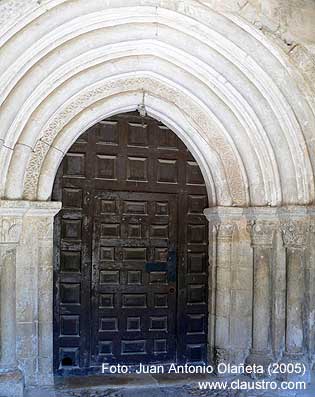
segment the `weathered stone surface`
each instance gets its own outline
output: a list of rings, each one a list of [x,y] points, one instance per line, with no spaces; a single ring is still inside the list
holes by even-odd
[[[142,102],[148,114],[161,120],[177,133],[194,155],[203,173],[209,193],[209,201],[216,207],[206,212],[214,232],[210,237],[209,356],[225,361],[244,361],[252,349],[271,353],[277,361],[285,355],[297,355],[311,365],[315,359],[315,275],[314,228],[309,227],[310,218],[314,217],[315,187],[314,181],[315,159],[315,5],[313,0],[183,0],[114,0],[102,1],[1,0],[0,5],[0,104],[0,197],[18,201],[0,200],[1,342],[1,370],[21,368],[27,384],[52,385],[52,249],[53,217],[59,206],[48,202],[58,165],[72,143],[93,123],[115,113],[137,109]],[[0,378],[0,393],[21,395],[22,377]],[[170,395],[194,392],[188,387],[169,391]]]
[[[124,108],[137,109],[144,93],[147,111],[157,115],[167,123],[170,119],[199,162],[214,200],[219,205],[254,205],[309,204],[314,200],[313,174],[314,162],[312,157],[314,121],[311,78],[302,79],[297,63],[312,65],[310,56],[307,63],[297,59],[294,67],[289,54],[274,41],[287,33],[284,26],[301,26],[312,35],[312,28],[308,22],[313,10],[310,3],[301,4],[301,22],[292,16],[297,7],[294,1],[286,5],[279,1],[203,1],[187,0],[183,2],[154,0],[121,2],[89,3],[88,13],[84,0],[71,4],[62,0],[54,8],[50,1],[36,2],[5,0],[0,6],[6,22],[3,27],[3,71],[2,110],[0,114],[0,139],[3,143],[0,154],[1,182],[1,197],[45,200],[49,198],[57,165],[69,146],[83,131],[83,126],[90,125],[102,116],[106,118],[105,109],[111,114]],[[117,34],[114,15],[107,11],[121,6],[120,19],[143,18],[129,29],[127,25]],[[154,18],[159,19],[158,41],[152,39],[156,33],[156,25],[150,22]],[[273,37],[261,34],[260,29],[264,30],[263,18],[267,21],[266,30],[273,32]],[[100,18],[96,30],[90,16],[99,13]],[[126,57],[116,57],[120,46]],[[70,22],[75,16],[82,22],[77,25]],[[68,22],[69,32],[63,36],[63,28]],[[207,98],[205,107],[201,106],[200,98]],[[312,67],[308,65],[302,72],[306,75]],[[187,31],[176,34],[184,25]],[[86,48],[87,56],[82,56],[82,48]],[[100,41],[98,33],[106,30]],[[22,17],[23,11],[27,17],[27,24]],[[52,48],[48,55],[43,48]],[[133,6],[137,11],[128,15]],[[167,15],[169,25],[163,22]],[[54,43],[60,39],[57,50]],[[109,27],[107,19],[113,19]],[[288,34],[284,40],[289,44]],[[246,17],[251,23],[243,22]]]
[[[59,203],[4,202],[0,200],[0,225],[2,221],[0,230],[3,236],[0,242],[1,299],[0,318],[1,339],[0,372],[7,373],[8,378],[0,379],[0,395],[23,396],[24,379],[29,384],[36,384],[40,376],[42,384],[52,384],[51,368],[52,346],[52,328],[51,313],[52,303],[52,227],[53,217],[60,209]],[[49,357],[49,362],[44,366],[40,366],[40,359]],[[40,272],[41,267],[45,270]],[[45,304],[45,308],[40,307]]]
[[[0,373],[0,395],[6,397],[23,397],[24,395],[24,385],[23,376],[21,372],[17,370],[18,371],[4,373]]]
[[[144,385],[140,380],[138,386],[131,386],[127,387],[123,384],[119,386],[119,381],[116,382],[116,385],[104,386],[93,386],[98,382],[92,378],[90,382],[86,381],[85,386],[79,381],[76,388],[70,385],[58,385],[54,388],[41,388],[39,391],[32,388],[27,389],[26,397],[41,397],[45,394],[45,397],[139,397],[145,397],[149,395],[153,397],[173,397],[177,396],[190,397],[245,397],[257,397],[261,396],[266,397],[310,397],[314,395],[315,387],[314,380],[305,390],[295,391],[275,391],[269,390],[257,391],[217,390],[199,390],[198,386],[196,382],[184,383],[173,383],[171,380],[168,385],[159,383],[155,385]],[[253,380],[248,377],[242,377],[240,380],[250,382]]]

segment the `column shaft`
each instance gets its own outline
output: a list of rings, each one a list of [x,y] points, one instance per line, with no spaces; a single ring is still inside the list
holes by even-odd
[[[285,355],[290,356],[303,355],[304,339],[303,311],[305,288],[305,252],[308,231],[307,222],[301,220],[299,221],[288,221],[282,223],[282,227],[283,241],[286,248],[287,291],[286,306],[286,332]]]
[[[272,222],[264,221],[255,221],[249,229],[251,236],[253,251],[253,268],[254,272],[253,293],[253,319],[252,342],[252,348],[249,356],[246,361],[249,363],[254,363],[265,367],[272,361],[271,346],[271,277],[272,251],[274,234],[276,225]]]
[[[263,247],[254,247],[254,288],[253,311],[253,352],[260,354],[265,354],[269,351],[270,323],[271,308],[270,297],[270,273],[271,249]]]
[[[304,250],[295,248],[287,248],[287,294],[286,311],[287,315],[286,330],[286,354],[290,355],[303,354],[303,344],[304,340],[303,333],[303,314],[304,290]]]
[[[231,249],[233,230],[233,224],[223,223],[218,227],[217,242],[217,264],[216,279],[217,283],[216,300],[216,314],[215,337],[216,359],[217,362],[228,362],[230,359],[229,355],[230,343],[230,328],[231,294]]]
[[[285,364],[295,362],[304,364],[306,371],[303,379],[310,380],[310,368],[306,351],[306,330],[304,325],[305,293],[305,251],[308,238],[309,227],[307,219],[291,220],[282,223],[283,242],[286,248],[286,272],[287,284],[286,307],[286,326],[285,349],[284,355],[282,360]],[[301,380],[301,374],[292,373],[294,374],[284,374],[280,377],[292,380],[296,379]]]

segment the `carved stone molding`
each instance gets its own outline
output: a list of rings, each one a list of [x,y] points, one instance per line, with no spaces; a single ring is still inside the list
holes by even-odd
[[[3,0],[0,5],[0,26],[9,26],[15,22],[25,14],[40,4],[37,0]]]
[[[111,96],[132,91],[147,92],[149,93],[154,91],[154,96],[173,103],[184,112],[186,117],[189,118],[191,123],[196,126],[203,136],[205,140],[209,141],[206,132],[212,131],[211,143],[216,149],[224,154],[224,160],[225,168],[229,170],[226,174],[233,202],[241,205],[246,202],[246,195],[242,173],[239,167],[234,165],[238,163],[237,158],[233,150],[224,137],[220,135],[207,114],[190,98],[179,90],[171,87],[158,80],[148,76],[140,77],[125,77],[103,82],[96,86],[90,88],[79,95],[73,98],[71,102],[65,104],[61,110],[53,117],[43,129],[43,133],[35,146],[27,167],[24,185],[24,197],[31,200],[36,199],[36,192],[43,162],[55,138],[66,125],[79,113],[83,111],[96,102]]]
[[[58,213],[61,207],[61,203],[57,202],[38,202],[16,201],[12,201],[0,200],[0,244],[17,244],[19,243],[22,231],[24,217],[28,216],[37,218],[36,224],[39,232],[39,239],[48,239],[52,238],[52,221],[55,214]]]
[[[309,228],[309,223],[303,220],[299,221],[295,220],[290,220],[286,221],[281,221],[281,229],[284,246],[288,248],[304,249],[306,246]]]

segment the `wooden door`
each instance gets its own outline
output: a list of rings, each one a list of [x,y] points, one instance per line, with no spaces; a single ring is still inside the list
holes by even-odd
[[[128,363],[133,364],[139,362],[169,362],[175,360],[176,346],[176,287],[176,264],[177,228],[177,199],[172,195],[153,193],[110,192],[112,193],[99,193],[96,197],[93,243],[92,308],[92,362],[96,365],[105,361],[111,363]]]
[[[208,205],[206,188],[199,167],[185,146],[173,132],[157,121],[148,117],[142,119],[136,112],[113,117],[96,125],[80,137],[66,155],[59,169],[54,186],[53,199],[63,201],[63,207],[55,222],[54,339],[54,360],[56,374],[85,374],[99,370],[99,365],[104,362],[136,364],[140,363],[197,362],[206,361],[208,297],[208,224],[202,210]]]

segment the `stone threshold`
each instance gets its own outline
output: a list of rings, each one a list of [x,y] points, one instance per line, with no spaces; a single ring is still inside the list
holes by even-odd
[[[190,377],[186,375],[173,377],[173,375],[144,375],[110,376],[108,375],[96,376],[60,378],[55,378],[55,387],[41,387],[40,389],[33,387],[26,390],[25,397],[200,397],[287,397],[315,397],[315,374],[313,371],[311,384],[303,391],[290,392],[284,391],[255,391],[203,390],[199,390],[198,385],[198,381],[223,381],[228,379],[211,376],[195,376]],[[250,381],[250,377],[240,377],[244,380]]]

